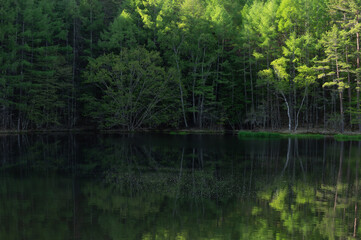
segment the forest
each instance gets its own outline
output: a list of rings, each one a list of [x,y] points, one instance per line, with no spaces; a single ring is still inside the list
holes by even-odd
[[[271,130],[284,129],[295,131],[300,128],[312,129],[316,128],[331,129],[338,131],[361,131],[360,88],[361,73],[360,66],[360,24],[361,0],[137,0],[0,0],[0,129],[21,131],[39,129],[70,129],[84,127],[100,129],[122,129],[131,131],[142,129],[266,129]]]

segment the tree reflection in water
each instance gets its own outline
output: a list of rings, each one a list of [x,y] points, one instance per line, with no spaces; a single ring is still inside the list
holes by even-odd
[[[295,239],[340,239],[359,238],[360,233],[358,212],[360,142],[336,142],[330,139],[301,139],[243,140],[230,136],[174,136],[155,134],[133,134],[129,135],[28,135],[4,137],[0,140],[1,177],[0,192],[0,239],[7,239]]]

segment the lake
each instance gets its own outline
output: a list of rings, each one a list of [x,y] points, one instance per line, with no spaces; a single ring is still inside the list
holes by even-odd
[[[357,239],[361,238],[360,215],[360,158],[361,142],[338,142],[330,138],[314,139],[243,139],[230,135],[176,135],[143,133],[145,134],[41,134],[4,136],[0,138],[0,238],[9,240],[24,239],[28,240],[55,239],[113,240],[120,239],[134,240],[211,239]]]

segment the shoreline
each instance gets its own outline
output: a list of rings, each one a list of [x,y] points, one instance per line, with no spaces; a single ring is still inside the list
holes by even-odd
[[[289,135],[293,136],[302,135],[314,135],[333,136],[337,135],[354,136],[361,136],[361,132],[351,131],[346,131],[342,133],[332,130],[327,130],[318,128],[310,129],[300,129],[294,132],[291,132],[286,129],[279,129],[275,130],[265,129],[258,129],[250,130],[246,129],[232,130],[226,130],[222,129],[218,130],[212,129],[140,129],[132,131],[128,130],[118,129],[105,130],[101,130],[93,128],[75,128],[71,129],[40,129],[24,130],[20,131],[16,130],[0,130],[0,136],[7,135],[34,134],[40,134],[63,133],[89,133],[112,134],[141,133],[161,133],[173,135],[201,134],[208,134],[223,135],[228,134],[237,135],[241,132],[252,134],[257,134],[261,133],[274,134]]]
[[[169,129],[162,130],[152,129],[141,129],[132,131],[115,129],[111,130],[87,129],[43,129],[41,130],[25,130],[21,131],[13,130],[0,130],[0,136],[13,135],[36,134],[57,134],[55,133],[64,134],[68,133],[85,134],[120,134],[143,133],[159,133],[173,135],[202,134],[222,135],[229,134],[236,135],[240,131],[224,130],[218,130],[196,129],[183,129],[179,130]]]
[[[338,132],[332,131],[328,131],[322,130],[322,131],[315,129],[309,130],[304,130],[300,129],[299,131],[291,132],[287,130],[275,131],[239,131],[237,135],[241,138],[262,138],[266,139],[273,138],[310,138],[319,139],[328,138],[332,138],[337,141],[361,141],[361,132],[354,132],[346,131],[342,134]]]

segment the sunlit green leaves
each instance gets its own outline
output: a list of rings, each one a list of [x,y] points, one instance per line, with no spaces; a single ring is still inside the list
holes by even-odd
[[[282,57],[273,61],[271,64],[273,66],[275,73],[275,74],[279,80],[288,80],[289,76],[290,76],[288,72],[287,71],[287,65],[289,61],[290,60],[284,57]]]

